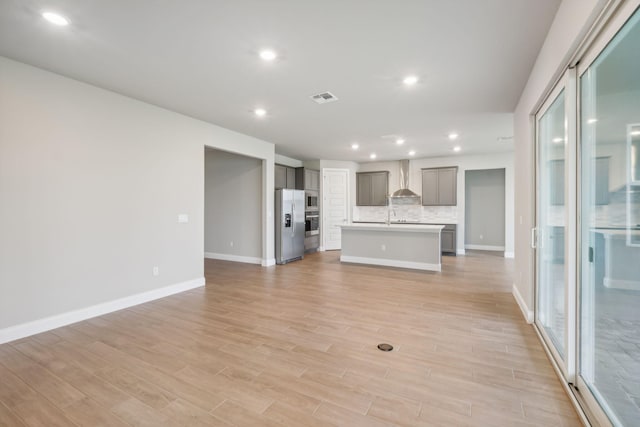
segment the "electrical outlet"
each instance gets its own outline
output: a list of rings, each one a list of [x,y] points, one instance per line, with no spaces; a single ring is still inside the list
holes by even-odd
[[[481,235],[483,234],[479,235],[480,240],[483,240],[483,235]]]
[[[152,270],[153,277],[154,276],[158,276],[159,274],[159,268],[158,266],[154,266]]]
[[[384,244],[381,245],[381,250],[384,251],[386,251],[386,245]]]
[[[179,214],[178,217],[178,223],[187,223],[189,222],[189,218],[188,214]]]
[[[232,241],[230,241],[230,247],[233,247],[234,246],[234,242]]]

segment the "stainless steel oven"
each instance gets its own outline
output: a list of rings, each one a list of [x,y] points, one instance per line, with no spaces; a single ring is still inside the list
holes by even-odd
[[[305,214],[305,236],[311,236],[319,234],[319,211],[307,211]]]
[[[306,190],[305,193],[305,210],[308,211],[318,211],[318,192],[316,191],[310,190]]]

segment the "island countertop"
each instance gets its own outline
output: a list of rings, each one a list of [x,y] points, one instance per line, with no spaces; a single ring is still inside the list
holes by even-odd
[[[440,225],[408,223],[393,223],[389,224],[383,223],[352,223],[348,224],[339,225],[343,229],[367,230],[376,231],[410,232],[438,233],[444,228],[444,225]]]

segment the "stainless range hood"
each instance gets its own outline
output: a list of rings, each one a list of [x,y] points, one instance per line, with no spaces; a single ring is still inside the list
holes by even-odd
[[[410,161],[405,159],[406,160],[400,160],[400,189],[394,192],[391,196],[391,202],[394,204],[405,204],[409,205],[414,204],[419,205],[421,201],[421,197],[409,189],[409,167]]]

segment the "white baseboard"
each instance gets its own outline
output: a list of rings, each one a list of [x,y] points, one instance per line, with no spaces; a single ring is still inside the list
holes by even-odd
[[[276,263],[275,258],[271,258],[271,259],[262,260],[261,265],[264,267],[274,266]]]
[[[323,246],[319,246],[318,251],[321,252],[325,251],[324,247]]]
[[[341,255],[340,260],[342,262],[365,264],[396,267],[403,268],[415,269],[441,272],[441,264],[437,264],[403,261],[397,260],[383,259],[364,257],[360,257],[344,255]]]
[[[123,309],[144,303],[203,286],[205,285],[205,277],[200,278],[140,293],[126,297],[56,315],[9,327],[0,330],[0,344],[12,341],[54,329],[74,323]]]
[[[457,249],[456,254],[459,255],[465,255],[465,253],[466,253],[464,249]]]
[[[522,312],[525,318],[526,322],[530,324],[534,322],[534,315],[533,311],[529,309],[515,284],[513,284],[512,289],[512,293]]]
[[[515,256],[514,252],[506,252],[505,250],[504,254],[504,258],[509,258],[513,259]]]
[[[257,257],[242,256],[238,255],[226,254],[207,252],[204,253],[205,258],[244,263],[255,264],[261,265],[263,262],[261,258]]]
[[[603,280],[603,285],[608,288],[616,289],[633,290],[640,290],[640,281],[634,280],[613,279],[605,277]]]
[[[470,244],[466,244],[464,249],[475,250],[496,251],[504,251],[506,247],[502,246],[481,245]]]

